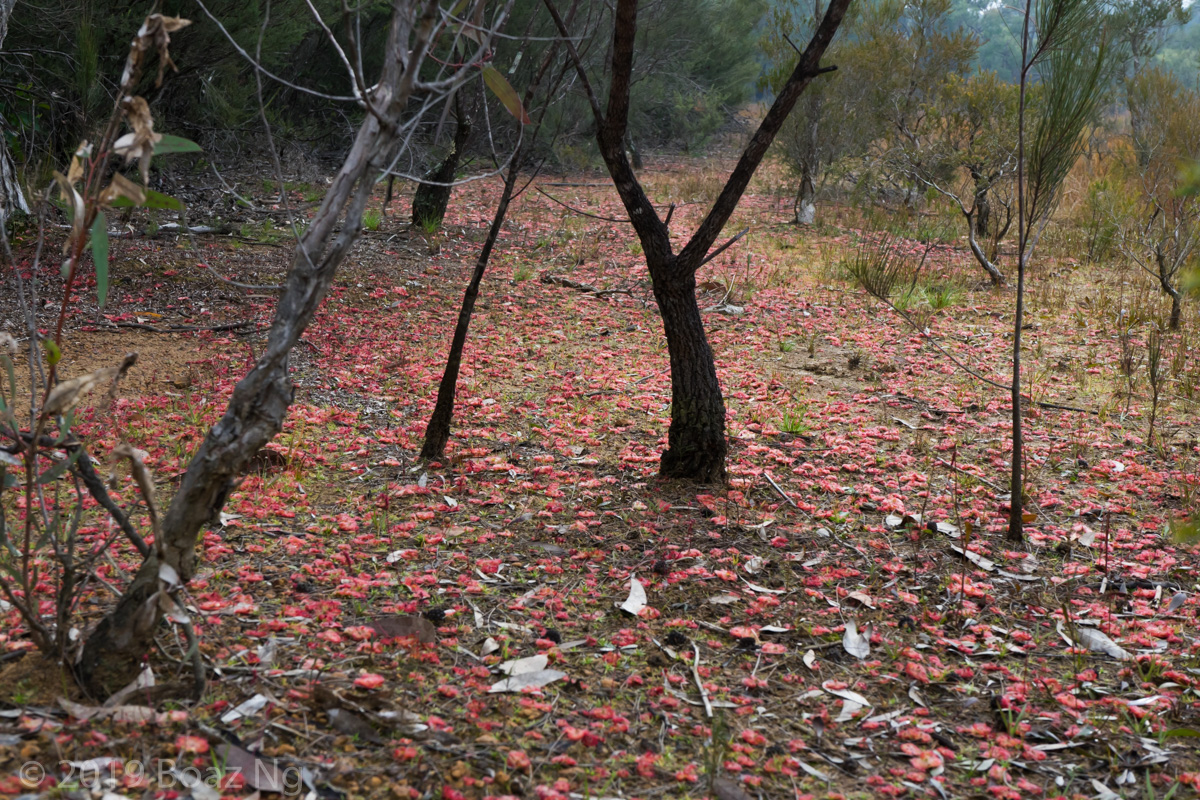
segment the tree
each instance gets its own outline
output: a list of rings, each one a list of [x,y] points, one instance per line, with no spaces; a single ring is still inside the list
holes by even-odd
[[[915,198],[914,188],[921,184],[913,179],[913,173],[928,169],[924,162],[937,119],[930,113],[945,85],[953,76],[966,77],[978,49],[978,40],[968,31],[953,27],[951,20],[951,0],[883,0],[872,12],[864,15],[864,37],[868,40],[876,65],[870,78],[874,95],[870,100],[883,121],[884,135],[877,143],[875,162],[882,179],[903,191],[906,202],[911,203]]]
[[[725,480],[725,408],[713,357],[696,298],[696,271],[736,239],[709,253],[774,139],[803,92],[817,76],[832,69],[820,67],[820,61],[839,28],[850,0],[833,0],[785,84],[749,142],[710,211],[681,250],[675,253],[669,232],[670,210],[664,220],[653,206],[630,165],[625,148],[638,22],[638,0],[618,0],[614,16],[607,107],[602,109],[590,77],[571,40],[571,33],[551,0],[544,0],[566,45],[594,118],[599,149],[644,252],[667,341],[672,381],[671,423],[668,433],[668,447],[660,459],[660,474],[665,477],[690,479],[705,483]]]
[[[9,152],[7,136],[3,116],[0,116],[0,220],[4,220],[18,211],[28,214],[29,210],[17,177],[16,168]],[[15,0],[0,0],[0,52],[3,52],[3,46],[8,30],[9,19],[15,4]]]
[[[1157,67],[1148,67],[1129,81],[1130,112],[1142,122],[1130,135],[1134,157],[1125,166],[1137,199],[1134,211],[1118,219],[1118,244],[1123,255],[1158,281],[1161,289],[1171,300],[1169,328],[1178,331],[1181,321],[1182,288],[1179,279],[1200,250],[1200,197],[1180,190],[1179,167],[1200,154],[1200,93],[1185,86],[1172,73]]]
[[[176,591],[194,575],[197,537],[203,525],[218,514],[248,460],[280,430],[294,394],[288,370],[288,357],[331,286],[338,266],[360,232],[363,211],[385,160],[404,144],[414,122],[402,114],[413,93],[423,94],[427,104],[458,87],[489,52],[492,32],[505,20],[511,1],[496,12],[490,28],[467,30],[475,44],[461,62],[425,79],[420,71],[435,41],[453,25],[461,35],[464,28],[435,0],[393,0],[380,79],[372,85],[350,62],[351,79],[367,111],[348,155],[332,181],[318,211],[298,241],[263,352],[249,373],[237,384],[224,414],[208,433],[188,467],[157,532],[156,544],[111,612],[87,636],[76,669],[81,683],[95,695],[106,695],[126,684],[154,643],[154,634],[167,606],[162,598]],[[484,0],[475,0],[465,17],[472,20],[471,10],[482,7]],[[350,17],[347,28],[353,31],[355,19]]]
[[[414,194],[412,205],[412,224],[420,228],[427,229],[440,227],[447,210],[460,159],[470,137],[472,126],[471,114],[464,107],[461,92],[455,94],[455,119],[454,134],[448,151],[427,173],[424,181],[420,182]]]
[[[948,199],[964,218],[971,253],[996,287],[1006,282],[996,261],[999,242],[1006,234],[1012,220],[1011,209],[1007,203],[999,202],[1006,212],[1004,221],[992,220],[996,190],[1015,175],[1017,165],[1016,128],[1018,87],[999,79],[992,71],[966,77],[951,76],[931,105],[928,115],[932,121],[926,151],[913,159],[910,173],[914,179]],[[989,235],[992,241],[990,252],[985,249]]]
[[[869,182],[888,184],[902,191],[907,203],[915,199],[913,188],[920,183],[913,176],[929,146],[927,139],[938,119],[929,113],[947,80],[967,74],[979,44],[973,35],[950,25],[951,0],[885,0],[864,7],[843,26],[845,30],[829,54],[845,66],[833,79],[806,95],[780,135],[781,155],[799,178],[795,207],[797,223],[810,222],[815,209],[815,196],[828,167],[842,161],[847,171],[860,167]],[[810,31],[820,18],[819,3],[811,11],[793,12],[790,7],[777,7],[763,43],[770,65],[764,83],[773,89],[787,79],[786,59],[791,51],[791,34]]]
[[[1007,539],[1023,542],[1024,508],[1022,401],[1020,384],[1025,280],[1028,264],[1044,226],[1058,201],[1061,185],[1081,152],[1083,128],[1094,118],[1109,84],[1114,61],[1105,34],[1102,0],[1036,0],[1026,0],[1021,40],[1021,64],[1017,113],[1017,209],[1018,235],[1016,303],[1014,321],[1011,392],[1012,416],[1011,500]],[[1030,85],[1034,78],[1040,78],[1042,110],[1028,131]]]
[[[1166,42],[1169,32],[1174,26],[1186,24],[1191,19],[1191,8],[1181,0],[1116,0],[1110,7],[1111,22],[1122,48],[1122,54],[1128,61],[1128,73],[1125,77],[1126,100],[1130,113],[1130,122],[1135,140],[1143,138],[1142,127],[1148,122],[1142,117],[1143,106],[1135,102],[1133,95],[1138,77],[1147,68]],[[1145,154],[1140,150],[1136,150],[1139,166],[1146,167]]]
[[[1190,4],[1182,0],[1114,0],[1110,4],[1111,28],[1116,34],[1133,75],[1139,74],[1160,51],[1173,27],[1187,24],[1192,14]]]
[[[526,155],[535,143],[550,104],[565,74],[566,69],[555,69],[562,43],[554,39],[544,53],[539,68],[529,81],[521,106],[512,108],[514,118],[522,124],[535,97],[548,73],[552,73],[543,103],[536,113],[536,119],[519,139],[505,172],[504,186],[486,238],[478,256],[472,275],[464,294],[433,411],[427,425],[420,456],[424,460],[442,459],[450,435],[461,359],[480,286],[490,260],[490,256],[499,237],[511,202],[516,193],[516,185]],[[574,20],[580,0],[575,0],[566,18],[569,26]]]
[[[870,44],[857,37],[857,19],[851,14],[843,21],[840,38],[829,47],[828,56],[839,61],[839,70],[809,88],[781,129],[776,145],[781,158],[799,179],[792,211],[796,224],[809,225],[814,221],[818,193],[827,180],[840,178],[844,171],[832,170],[834,166],[861,158],[880,134],[881,121],[869,102],[871,87],[868,65],[871,59]],[[762,44],[769,65],[759,82],[760,88],[778,91],[788,80],[795,56],[793,41],[809,37],[823,18],[821,0],[814,0],[810,10],[781,5],[773,9]]]

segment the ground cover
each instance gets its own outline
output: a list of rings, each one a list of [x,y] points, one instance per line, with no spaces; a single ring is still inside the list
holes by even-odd
[[[203,566],[188,590],[202,653],[215,677],[202,703],[187,704],[186,646],[164,628],[154,681],[101,711],[31,653],[12,614],[2,630],[6,711],[0,712],[0,794],[75,790],[86,767],[100,766],[117,794],[170,790],[204,799],[283,790],[326,797],[1029,797],[1193,796],[1200,788],[1196,548],[1173,538],[1169,524],[1197,510],[1200,370],[1195,313],[1168,343],[1170,381],[1150,435],[1143,343],[1165,307],[1144,279],[1116,264],[1083,264],[1066,230],[1050,240],[1030,277],[1026,368],[1032,400],[1028,413],[1028,546],[1006,544],[1008,398],[953,365],[932,342],[990,379],[1006,380],[1012,295],[984,287],[964,245],[935,245],[913,290],[897,301],[927,334],[856,289],[847,271],[868,226],[861,212],[833,208],[816,230],[786,226],[791,200],[768,172],[746,198],[727,231],[751,231],[697,277],[729,413],[729,486],[669,484],[655,477],[670,415],[668,360],[641,253],[621,216],[615,192],[597,173],[542,179],[516,203],[486,280],[462,368],[454,434],[444,464],[416,462],[458,303],[498,189],[487,181],[459,186],[442,232],[408,231],[403,204],[375,218],[293,358],[298,398],[283,432],[257,460],[201,543]],[[114,241],[112,305],[99,315],[82,288],[64,352],[68,377],[138,349],[142,359],[111,409],[80,412],[80,427],[97,455],[124,441],[147,452],[163,498],[258,350],[288,255],[283,224],[265,222],[218,235],[136,237]],[[678,203],[677,230],[689,230],[721,164],[653,162],[644,178],[656,203]],[[140,562],[133,548],[119,549],[98,576],[119,587]],[[96,620],[112,596],[101,586],[81,619]],[[208,794],[165,764],[221,784]],[[924,252],[916,227],[900,246]],[[130,504],[137,494],[126,477],[118,493]],[[256,289],[221,283],[212,270]]]

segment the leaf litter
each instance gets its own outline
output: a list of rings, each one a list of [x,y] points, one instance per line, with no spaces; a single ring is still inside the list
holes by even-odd
[[[463,386],[447,463],[424,466],[415,460],[443,342],[426,334],[453,327],[459,263],[473,253],[472,230],[494,191],[457,189],[440,253],[416,257],[402,240],[369,239],[320,312],[296,357],[297,402],[276,445],[286,467],[272,475],[248,475],[231,493],[223,527],[204,535],[200,570],[176,612],[194,622],[215,681],[200,706],[164,704],[169,685],[140,687],[115,708],[152,709],[162,758],[178,758],[174,734],[198,737],[252,766],[303,767],[320,796],[661,796],[702,792],[710,753],[723,752],[714,789],[728,797],[870,792],[883,796],[1046,796],[1140,791],[1147,778],[1165,795],[1174,781],[1194,792],[1200,765],[1187,731],[1197,731],[1195,551],[1163,534],[1196,463],[1185,447],[1168,459],[1129,444],[1141,436],[1134,417],[1103,426],[1052,410],[1031,411],[1027,445],[1042,470],[1025,545],[1003,542],[1003,475],[989,465],[1004,457],[1004,413],[995,400],[857,295],[825,291],[797,253],[847,247],[856,231],[838,228],[809,240],[783,228],[747,252],[774,275],[734,302],[742,313],[705,315],[731,417],[730,485],[718,488],[665,485],[654,477],[670,387],[656,318],[643,263],[629,251],[627,229],[583,222],[598,251],[574,270],[590,286],[628,290],[597,298],[512,276],[519,260],[570,254],[557,211],[530,192],[515,212],[529,230],[498,247],[512,262],[493,269],[471,334],[479,353]],[[132,402],[120,391],[108,414],[125,425],[155,476],[179,473],[171,415],[204,414],[231,390],[245,359],[235,339],[205,332],[180,338],[199,383],[183,397],[145,382]],[[82,698],[64,698],[87,722],[51,697],[0,716],[0,733],[77,763],[114,753],[132,759],[125,735],[144,712],[97,711]],[[979,301],[931,319],[932,333],[998,360],[1005,331]],[[1117,367],[1097,326],[1075,339],[1046,330],[1047,352]],[[722,285],[701,306],[714,307],[743,266],[717,259],[700,276]],[[96,391],[72,397],[83,433],[97,426]],[[220,242],[204,245],[235,274],[252,262]],[[746,198],[745,214],[775,219],[771,197],[761,191]],[[1063,431],[1077,431],[1090,468],[1063,456]],[[1175,406],[1162,410],[1184,443],[1197,427]],[[971,273],[948,252],[933,267],[949,279]],[[169,264],[169,247],[136,244],[147,261]],[[612,189],[579,190],[596,207],[614,206]],[[1049,396],[1080,403],[1050,369]],[[270,303],[243,297],[236,307],[266,319]],[[813,353],[780,350],[780,340],[812,341]],[[253,261],[285,269],[277,253],[253,251]],[[246,784],[221,790],[234,797],[274,789]],[[547,239],[544,255],[531,256],[523,236]],[[127,502],[140,496],[131,476],[116,491]],[[147,280],[146,303],[172,303]],[[143,313],[114,299],[106,315]],[[957,445],[958,479],[944,466]],[[1096,290],[1071,277],[1073,292]]]

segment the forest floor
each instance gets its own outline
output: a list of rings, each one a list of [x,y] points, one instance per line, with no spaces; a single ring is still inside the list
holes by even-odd
[[[187,595],[212,680],[201,704],[190,704],[182,636],[164,627],[148,685],[101,709],[34,653],[11,611],[0,634],[0,795],[236,798],[275,792],[319,798],[845,798],[1196,797],[1200,785],[1200,609],[1197,548],[1173,536],[1171,523],[1200,509],[1200,329],[1193,306],[1163,347],[1166,382],[1151,440],[1145,340],[1165,309],[1149,282],[1123,268],[1084,263],[1070,235],[1047,236],[1030,276],[1025,376],[1033,400],[1084,409],[1027,408],[1028,541],[1005,542],[1011,409],[1006,394],[953,366],[930,339],[988,378],[1007,382],[1014,293],[983,286],[964,246],[936,246],[906,305],[930,334],[926,338],[847,280],[863,222],[850,210],[828,209],[812,231],[789,225],[790,199],[765,176],[755,183],[727,230],[751,232],[700,272],[700,300],[728,406],[729,486],[666,483],[655,476],[669,421],[670,383],[665,345],[640,250],[628,225],[571,213],[556,200],[601,217],[622,217],[614,190],[601,174],[541,178],[515,205],[485,280],[463,363],[452,439],[445,464],[416,460],[463,290],[499,191],[491,180],[459,186],[441,233],[410,231],[403,202],[365,233],[291,361],[298,392],[288,422],[202,538],[202,566]],[[147,451],[165,504],[196,446],[261,348],[288,259],[287,230],[267,217],[218,235],[136,237],[113,240],[111,302],[101,314],[83,289],[63,346],[65,377],[141,355],[111,408],[81,410],[79,427],[98,459],[121,440]],[[719,185],[720,163],[653,164],[643,177],[655,202],[680,204],[671,226],[682,241]],[[122,543],[100,576],[119,587],[137,567],[136,551]],[[80,626],[96,621],[112,598],[102,592],[81,613]],[[299,187],[291,205],[312,208],[311,190]],[[127,505],[138,497],[127,476],[117,492]],[[17,320],[10,299],[0,302],[0,319]],[[211,271],[260,289],[220,282]]]

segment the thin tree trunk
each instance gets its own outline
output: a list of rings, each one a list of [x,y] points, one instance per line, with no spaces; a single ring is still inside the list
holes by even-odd
[[[975,236],[985,239],[988,235],[991,212],[989,193],[990,183],[982,173],[975,169],[971,169],[970,173],[975,185],[974,197],[975,217]]]
[[[446,364],[440,384],[435,407],[427,426],[420,456],[422,460],[441,460],[444,456],[444,451],[450,435],[458,379],[463,351],[480,286],[510,203],[517,172],[515,166],[510,170],[487,237],[477,259],[472,276],[465,291]]]
[[[504,187],[486,239],[477,259],[472,276],[465,291],[433,412],[427,425],[420,458],[427,461],[442,459],[450,434],[462,356],[480,286],[513,196],[522,161],[529,144],[536,140],[548,106],[548,101],[539,110],[536,125],[522,132],[522,140],[514,152],[506,175]],[[526,90],[522,106],[528,110],[538,86],[558,54],[559,43],[550,46],[535,76]],[[573,21],[578,4],[576,0],[568,14],[568,21]],[[563,76],[560,72],[558,79],[547,93],[552,94]]]
[[[0,117],[0,220],[9,219],[15,212],[30,213],[30,209],[26,201],[19,182],[16,169],[7,145],[7,135]],[[0,52],[3,52],[3,44],[7,33],[8,21],[15,4],[15,0],[0,0]]]
[[[976,227],[970,213],[966,213],[969,245],[971,251],[976,260],[988,275],[994,287],[1000,287],[1005,285],[1005,280],[1003,274],[999,269],[987,256],[977,238]]]
[[[367,114],[343,166],[335,177],[313,221],[300,238],[268,336],[266,350],[248,374],[236,385],[225,414],[211,429],[188,468],[162,522],[159,540],[112,612],[88,635],[76,666],[78,680],[94,695],[106,696],[126,684],[139,669],[142,658],[151,651],[162,612],[157,597],[167,583],[186,583],[194,573],[197,537],[204,524],[218,515],[247,461],[280,430],[295,392],[288,371],[288,355],[310,322],[333,281],[336,270],[361,230],[361,217],[373,187],[374,162],[395,144],[400,113],[411,95],[437,19],[435,2],[397,4],[392,15],[384,73],[370,100],[379,114]]]
[[[1018,166],[1017,171],[1018,193],[1018,241],[1016,305],[1014,320],[1011,393],[1012,413],[1012,453],[1010,483],[1010,510],[1007,540],[1014,542],[1023,542],[1023,437],[1020,387],[1021,365],[1021,350],[1023,326],[1025,269],[1031,226],[1026,218],[1025,135],[1026,92],[1030,67],[1028,56],[1032,9],[1032,0],[1026,0],[1022,41],[1018,117]]]

